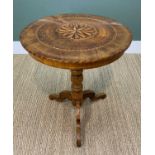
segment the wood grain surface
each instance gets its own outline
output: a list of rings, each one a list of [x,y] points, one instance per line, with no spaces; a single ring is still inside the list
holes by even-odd
[[[78,69],[93,68],[107,64],[112,62],[119,58],[125,51],[129,46],[131,42],[132,38],[130,31],[124,26],[120,23],[116,21],[106,17],[92,15],[76,14],[64,14],[62,15],[45,17],[36,21],[29,25],[22,31],[20,36],[20,40],[24,48],[30,53],[32,57],[41,62],[48,65],[53,66],[60,68],[73,69]]]
[[[90,70],[84,71],[84,89],[91,89],[97,92],[104,91],[107,95],[107,99],[92,102],[88,99],[86,100],[81,109],[81,136],[83,144],[81,148],[77,148],[75,141],[76,137],[75,128],[76,130],[75,110],[69,100],[63,103],[59,103],[48,99],[48,95],[51,93],[57,93],[65,89],[70,89],[71,84],[70,79],[70,72],[65,70],[52,68],[41,64],[35,61],[32,61],[32,58],[27,55],[15,55],[14,58],[14,155],[84,155],[95,155],[93,154],[102,155],[140,155],[140,55],[125,55],[122,58],[108,66]]]

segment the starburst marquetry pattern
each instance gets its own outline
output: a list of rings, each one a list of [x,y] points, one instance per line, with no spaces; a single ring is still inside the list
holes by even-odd
[[[97,33],[97,31],[95,27],[89,25],[83,24],[73,23],[71,24],[67,24],[63,25],[57,29],[57,31],[63,38],[74,39],[83,39],[92,37],[96,35]]]

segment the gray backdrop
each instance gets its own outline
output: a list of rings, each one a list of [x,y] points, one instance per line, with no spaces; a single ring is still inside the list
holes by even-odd
[[[22,29],[28,24],[35,20],[44,16],[53,15],[63,13],[83,13],[99,15],[107,16],[115,19],[121,22],[125,25],[129,27],[133,34],[133,40],[140,40],[141,38],[140,34],[141,32],[141,15],[140,17],[141,9],[141,1],[139,0],[14,0],[14,41],[20,40],[19,39],[19,34]]]

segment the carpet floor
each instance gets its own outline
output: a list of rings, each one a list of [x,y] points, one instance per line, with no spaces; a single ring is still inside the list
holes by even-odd
[[[59,103],[48,99],[49,94],[58,92],[65,89],[70,89],[70,72],[67,70],[59,69],[47,66],[35,61],[29,55],[14,55],[14,155],[140,155],[140,133],[141,135],[140,122],[141,109],[140,102],[140,55],[134,54],[125,54],[122,58],[109,65],[95,69],[85,70],[84,73],[84,79],[83,83],[85,89],[92,89],[98,92],[104,91],[107,95],[107,99],[90,102],[88,98],[84,103],[81,109],[82,143],[82,148],[76,148],[75,131],[75,110],[70,101],[66,101],[63,103]]]

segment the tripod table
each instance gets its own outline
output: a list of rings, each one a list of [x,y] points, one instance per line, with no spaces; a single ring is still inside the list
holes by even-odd
[[[76,140],[77,146],[81,146],[81,139],[80,116],[80,108],[85,98],[89,98],[94,101],[99,99],[103,99],[106,97],[106,93],[95,94],[95,92],[91,90],[83,90],[83,69],[89,69],[94,68],[106,65],[114,61],[122,56],[125,51],[129,46],[131,42],[132,38],[130,31],[124,26],[120,23],[116,21],[106,17],[98,16],[94,15],[76,14],[61,14],[63,15],[52,16],[48,16],[38,20],[34,22],[29,25],[21,32],[20,39],[22,45],[29,53],[33,58],[42,63],[51,66],[65,69],[69,69],[71,72],[71,91],[67,90],[62,91],[58,94],[53,94],[49,95],[49,99],[58,101],[62,101],[68,99],[72,101],[72,105],[76,107]]]

